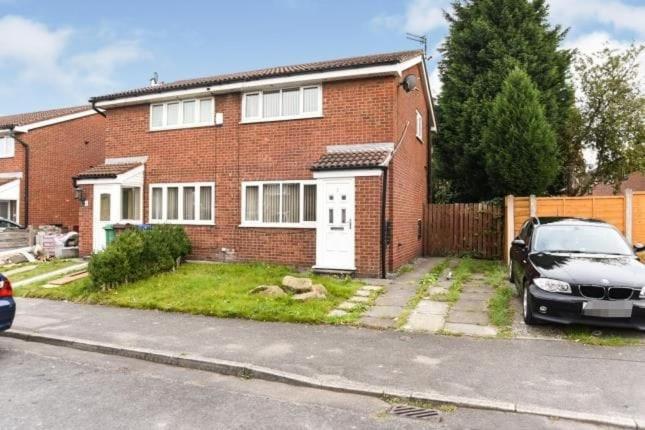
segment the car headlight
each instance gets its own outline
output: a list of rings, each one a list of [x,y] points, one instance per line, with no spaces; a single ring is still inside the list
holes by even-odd
[[[645,299],[645,285],[643,288],[642,286],[639,296],[639,298],[641,298]]]
[[[571,287],[569,283],[562,281],[546,278],[536,278],[532,281],[537,287],[543,290],[548,292],[563,293],[571,293]]]

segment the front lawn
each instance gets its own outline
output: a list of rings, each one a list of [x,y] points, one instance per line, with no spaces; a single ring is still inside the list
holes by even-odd
[[[45,262],[33,263],[36,267],[34,269],[14,274],[8,276],[11,282],[15,283],[22,280],[34,277],[57,270],[76,265],[80,263],[80,261],[61,259],[57,259]]]
[[[74,301],[74,302],[120,306],[141,309],[153,309],[221,317],[243,318],[266,321],[300,322],[311,323],[334,322],[326,316],[336,305],[352,296],[362,283],[354,280],[312,275],[313,282],[323,284],[328,292],[327,298],[302,302],[295,301],[290,297],[271,298],[248,294],[251,289],[263,284],[279,284],[285,275],[294,274],[293,270],[284,266],[255,263],[231,263],[223,264],[185,263],[175,272],[162,273],[147,279],[124,285],[107,292],[95,291],[90,288],[90,280],[86,278],[55,288],[43,288],[42,284],[17,288],[14,295],[21,297],[32,297]]]

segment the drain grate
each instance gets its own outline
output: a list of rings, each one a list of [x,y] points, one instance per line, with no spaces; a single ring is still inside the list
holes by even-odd
[[[438,416],[439,412],[437,410],[401,405],[395,405],[390,409],[389,413],[393,415],[401,416],[409,418],[420,419],[429,419]]]

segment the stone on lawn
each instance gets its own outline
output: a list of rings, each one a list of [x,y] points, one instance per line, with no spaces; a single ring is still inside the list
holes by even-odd
[[[327,290],[323,285],[319,284],[312,285],[311,291],[298,294],[294,295],[293,298],[294,300],[303,301],[314,299],[325,299],[327,295]]]
[[[249,291],[249,294],[256,294],[261,296],[270,297],[279,297],[288,295],[278,286],[274,285],[261,285]]]
[[[298,278],[291,276],[285,276],[282,281],[282,284],[285,289],[298,293],[308,292],[312,290],[312,283],[311,279],[305,278]]]

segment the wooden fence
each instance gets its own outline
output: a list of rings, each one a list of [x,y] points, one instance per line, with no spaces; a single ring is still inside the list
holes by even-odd
[[[479,258],[498,259],[503,258],[504,232],[504,211],[501,205],[486,203],[476,203],[472,204],[428,204],[426,236],[426,254],[432,256],[440,256],[469,254]]]
[[[531,216],[568,216],[599,219],[612,224],[622,232],[631,243],[645,243],[645,192],[633,192],[627,189],[624,195],[612,196],[555,197],[519,197],[507,196],[505,203],[505,218],[506,216],[504,255],[507,260],[510,243],[517,234],[524,221]]]
[[[25,229],[23,230],[8,230],[0,232],[0,251],[3,250],[25,247],[29,246],[33,244],[33,236],[30,230]]]

